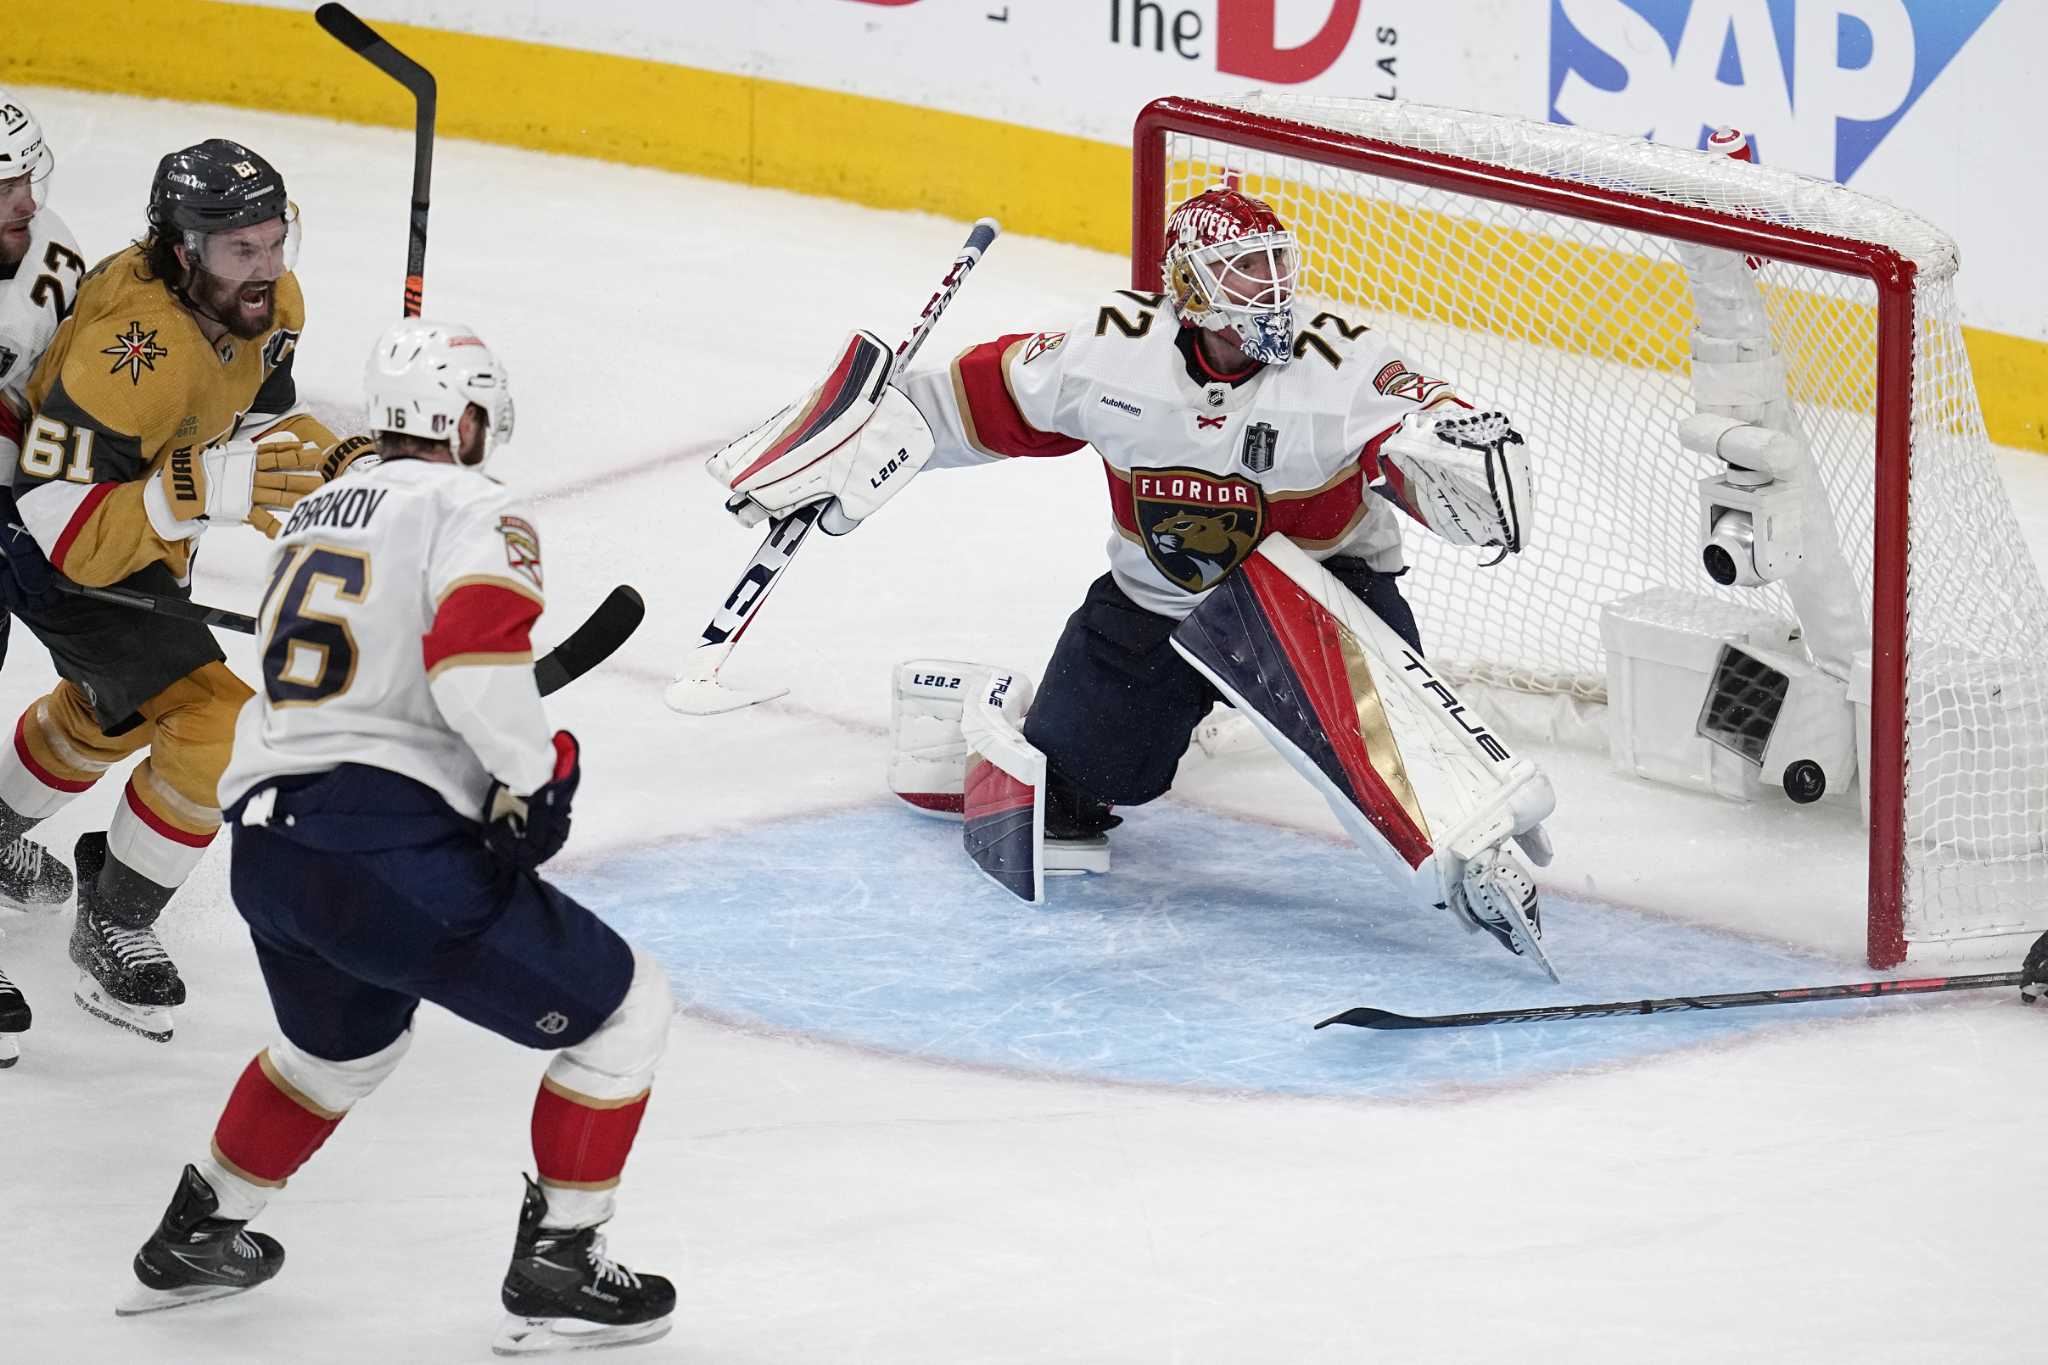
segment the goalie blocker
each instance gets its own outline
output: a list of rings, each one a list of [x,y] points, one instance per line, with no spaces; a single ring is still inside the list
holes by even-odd
[[[1532,959],[1556,980],[1541,942],[1535,882],[1505,845],[1512,839],[1538,866],[1548,864],[1551,850],[1541,825],[1556,805],[1548,779],[1527,759],[1516,757],[1397,634],[1292,541],[1271,536],[1174,631],[1172,647],[1211,682],[1322,795],[1350,834],[1419,904],[1450,908],[1467,928],[1485,930],[1513,952]]]

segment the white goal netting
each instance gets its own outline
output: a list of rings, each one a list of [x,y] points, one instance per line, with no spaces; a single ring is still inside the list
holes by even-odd
[[[1906,714],[1874,722],[1905,727],[1903,870],[1896,887],[1871,889],[1903,906],[1897,929],[1923,959],[2011,952],[2048,917],[2048,603],[1999,478],[1979,410],[1952,289],[1957,253],[1944,233],[1892,204],[1799,174],[1583,130],[1391,101],[1257,94],[1226,103],[1249,133],[1168,131],[1164,144],[1164,208],[1211,185],[1234,184],[1273,203],[1302,243],[1304,292],[1390,333],[1413,366],[1518,419],[1539,474],[1539,509],[1528,551],[1489,571],[1427,536],[1411,536],[1408,590],[1440,668],[1486,685],[1604,700],[1600,605],[1652,587],[1674,586],[1791,614],[1781,588],[1717,589],[1700,569],[1695,481],[1721,467],[1680,447],[1676,424],[1695,410],[1689,365],[1694,301],[1669,233],[1725,216],[1884,248],[1911,267],[1910,384],[1895,390],[1911,424],[1904,622],[1870,619],[1877,651],[1904,645]],[[1834,505],[1842,545],[1868,620],[1878,573],[1879,290],[1868,275],[1838,273],[1751,252],[1790,395]],[[1427,162],[1350,155],[1351,139],[1527,173],[1560,190],[1543,209],[1518,205],[1514,189],[1432,188]],[[1598,221],[1611,204],[1635,205],[1629,228]]]

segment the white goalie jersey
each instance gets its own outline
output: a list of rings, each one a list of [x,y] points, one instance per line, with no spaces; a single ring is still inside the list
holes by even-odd
[[[531,793],[552,777],[556,757],[534,675],[529,631],[544,609],[538,536],[507,490],[473,470],[400,458],[350,472],[296,504],[278,538],[258,622],[263,681],[239,717],[232,761],[220,784],[223,807],[270,779],[359,763],[397,773],[435,789],[458,814],[479,819],[493,777],[517,793]]]
[[[86,267],[69,228],[56,213],[46,208],[37,212],[31,223],[29,248],[10,279],[0,280],[0,485],[12,482],[29,413],[26,392],[30,375],[75,301]]]
[[[946,368],[913,374],[899,383],[932,427],[937,445],[930,467],[1069,453],[1089,444],[1103,460],[1113,528],[1107,547],[1116,584],[1138,605],[1157,614],[1183,618],[1268,535],[1284,535],[1317,559],[1348,553],[1385,572],[1403,567],[1398,482],[1386,483],[1377,448],[1407,417],[1447,405],[1466,406],[1447,381],[1417,373],[1381,335],[1335,312],[1300,303],[1296,360],[1235,377],[1213,374],[1161,296],[1118,290],[1071,330],[1004,336],[966,350]]]

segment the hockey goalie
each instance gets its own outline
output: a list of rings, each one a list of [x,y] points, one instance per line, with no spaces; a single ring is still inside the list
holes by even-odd
[[[1296,244],[1269,205],[1232,189],[1212,189],[1178,205],[1168,220],[1162,294],[1117,290],[1066,328],[1005,335],[967,349],[949,364],[892,375],[887,347],[858,333],[819,389],[710,461],[731,510],[748,525],[823,501],[819,524],[829,535],[849,532],[922,469],[1066,455],[1088,446],[1102,459],[1109,498],[1108,572],[1095,582],[1061,634],[1035,694],[1022,673],[942,660],[915,660],[898,668],[891,786],[916,809],[964,816],[966,848],[987,873],[1026,900],[1040,899],[1046,871],[1107,871],[1114,807],[1141,805],[1167,792],[1193,732],[1220,699],[1238,709],[1327,800],[1352,835],[1418,904],[1444,908],[1544,967],[1535,883],[1510,845],[1541,865],[1549,856],[1541,824],[1555,804],[1546,778],[1492,735],[1428,667],[1421,634],[1401,591],[1403,520],[1498,560],[1521,550],[1534,507],[1528,452],[1509,415],[1472,406],[1445,381],[1414,371],[1384,337],[1330,309],[1295,308]]]

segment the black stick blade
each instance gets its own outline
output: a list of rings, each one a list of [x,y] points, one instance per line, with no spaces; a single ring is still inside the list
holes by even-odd
[[[535,664],[536,683],[542,695],[551,694],[609,658],[638,628],[645,615],[645,604],[636,590],[626,584],[615,587],[600,606],[564,641]]]
[[[1370,1007],[1354,1007],[1317,1023],[1314,1028],[1321,1029],[1334,1024],[1344,1024],[1358,1027],[1384,1029],[1410,1029],[1430,1026],[1424,1020]]]
[[[382,41],[379,35],[345,6],[337,3],[324,3],[317,7],[314,17],[319,25],[334,38],[358,53],[366,52],[369,47]]]

